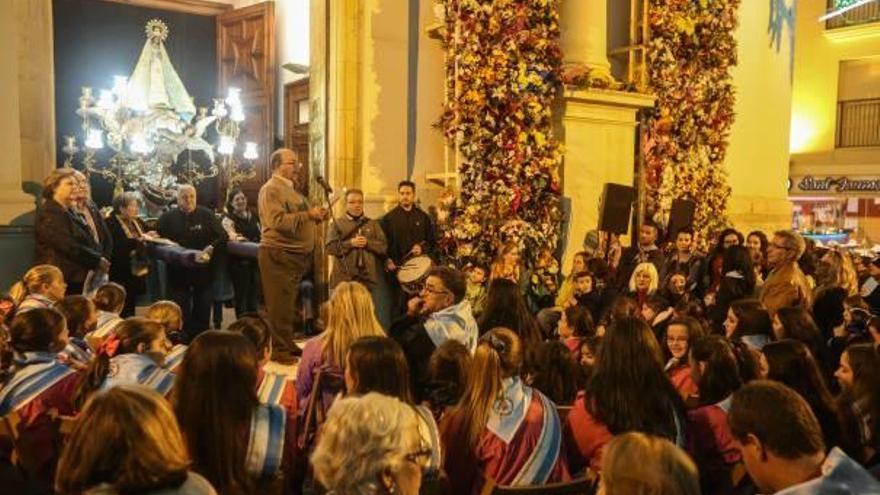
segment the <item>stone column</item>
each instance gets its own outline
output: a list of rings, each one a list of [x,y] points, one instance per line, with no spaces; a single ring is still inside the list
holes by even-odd
[[[20,90],[18,60],[18,32],[15,15],[1,15],[0,20],[0,46],[4,47],[0,52],[0,67],[5,67],[0,73],[0,114],[7,117],[0,122],[0,150],[4,150],[0,157],[0,225],[7,225],[35,208],[34,199],[22,191],[22,164],[21,127],[18,117],[20,113]]]
[[[563,260],[563,266],[566,270],[571,264],[574,253],[581,251],[585,233],[598,227],[600,201],[605,182],[633,186],[636,142],[637,111],[654,105],[654,96],[603,90],[567,90],[564,94],[561,122],[565,148],[564,161],[562,173],[563,195],[571,200],[571,214]]]
[[[581,64],[593,69],[595,77],[604,77],[611,78],[610,71],[610,64],[607,57],[607,0],[562,0],[560,16],[561,42],[564,60],[565,64]]]

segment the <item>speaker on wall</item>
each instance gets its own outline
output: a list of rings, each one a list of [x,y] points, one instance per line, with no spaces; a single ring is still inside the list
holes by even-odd
[[[667,231],[670,240],[674,240],[674,237],[680,229],[692,226],[694,218],[696,205],[695,202],[689,199],[674,199],[671,207]]]
[[[628,230],[631,216],[632,206],[635,199],[635,189],[629,186],[611,183],[605,183],[600,204],[600,212],[598,228],[600,231],[621,234],[625,234]]]

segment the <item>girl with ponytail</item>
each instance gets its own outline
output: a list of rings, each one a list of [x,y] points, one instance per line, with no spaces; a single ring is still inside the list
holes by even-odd
[[[164,328],[157,322],[140,317],[133,317],[120,322],[98,350],[95,357],[86,371],[86,376],[76,395],[76,403],[82,406],[95,391],[112,387],[119,384],[140,384],[148,387],[165,396],[170,392],[175,375],[163,367],[164,359],[169,347]]]
[[[562,430],[555,404],[538,391],[524,384],[520,377],[523,364],[523,349],[520,339],[512,330],[499,327],[491,330],[481,338],[474,354],[470,375],[460,402],[444,419],[440,429],[445,451],[457,453],[446,457],[444,466],[453,486],[453,493],[480,493],[483,479],[489,479],[496,484],[518,486],[540,485],[570,479],[567,462],[560,454]]]
[[[37,308],[52,308],[58,302],[64,298],[67,286],[62,273],[60,269],[52,265],[44,264],[35,266],[28,270],[22,279],[13,285],[9,293],[17,309],[17,313],[22,313]]]

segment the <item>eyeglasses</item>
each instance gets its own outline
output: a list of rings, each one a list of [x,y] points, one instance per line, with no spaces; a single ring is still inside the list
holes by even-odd
[[[448,290],[444,289],[436,289],[431,287],[427,285],[423,285],[425,286],[422,286],[422,291],[425,292],[432,294],[439,295],[448,294],[449,292]]]

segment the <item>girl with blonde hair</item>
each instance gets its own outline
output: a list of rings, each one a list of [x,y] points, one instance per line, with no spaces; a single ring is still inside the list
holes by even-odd
[[[328,317],[325,331],[305,344],[301,360],[297,372],[296,384],[298,403],[304,406],[309,403],[315,377],[319,371],[325,375],[341,379],[346,355],[351,344],[361,337],[370,336],[385,336],[385,332],[376,318],[375,311],[369,291],[360,282],[339,282],[328,301]],[[330,406],[336,393],[342,390],[329,390],[322,386],[322,403],[325,410]]]
[[[471,373],[458,406],[445,416],[441,428],[441,438],[445,452],[456,452],[444,458],[444,467],[452,483],[452,493],[480,493],[484,480],[503,486],[535,486],[560,481],[566,481],[570,478],[567,461],[561,454],[562,428],[555,404],[539,391],[525,384],[520,376],[523,364],[524,350],[519,337],[510,329],[499,327],[491,330],[481,338],[474,354]]]
[[[35,266],[28,270],[21,280],[15,283],[10,290],[9,294],[15,304],[17,313],[23,313],[38,308],[51,308],[65,297],[66,285],[61,270],[53,265],[43,264]]]
[[[179,305],[173,301],[169,300],[160,300],[149,306],[145,314],[146,318],[156,322],[163,326],[165,330],[166,336],[173,346],[168,352],[164,360],[164,367],[171,371],[176,372],[181,363],[188,345],[181,343],[181,337],[180,333],[183,327],[183,320],[182,311]]]
[[[211,495],[216,493],[209,483],[201,476],[188,470],[190,463],[185,444],[170,404],[159,395],[146,387],[134,385],[120,385],[94,396],[85,407],[61,455],[55,480],[55,488],[62,495],[86,493],[152,493],[160,491],[164,494]]]
[[[700,495],[700,490],[697,468],[685,452],[666,439],[637,432],[631,432],[617,436],[608,444],[604,459],[604,468],[602,472],[602,481],[598,494],[603,495]]]

